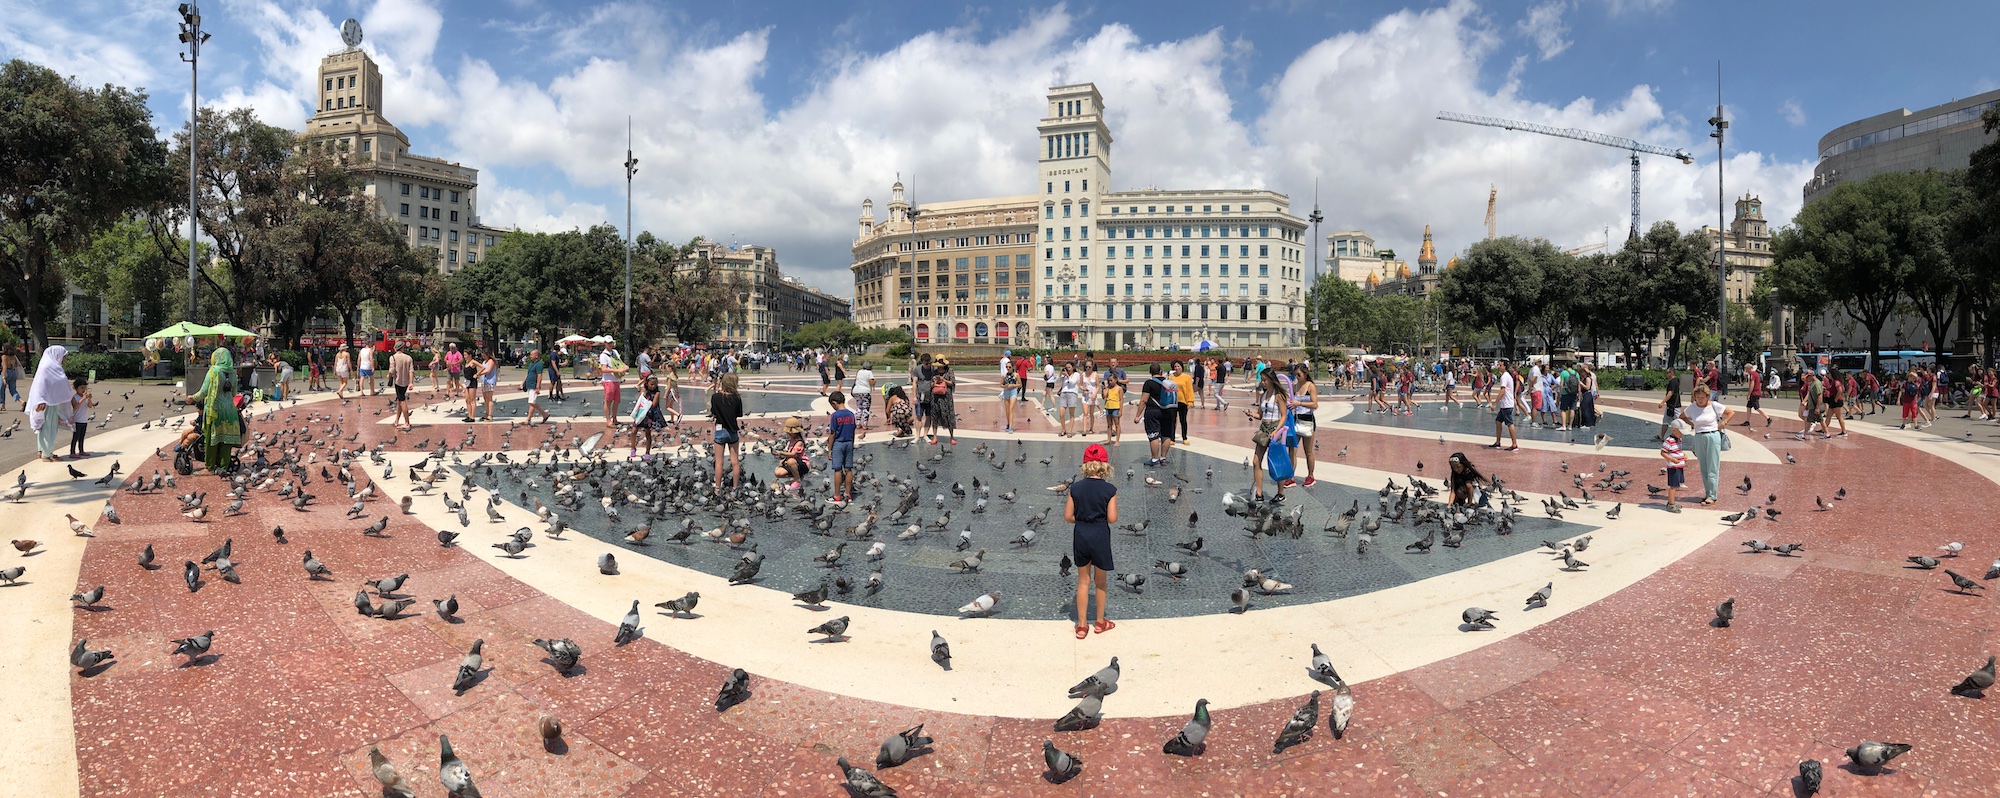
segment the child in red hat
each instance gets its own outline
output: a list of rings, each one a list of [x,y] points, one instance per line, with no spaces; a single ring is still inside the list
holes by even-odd
[[[1109,474],[1108,452],[1103,445],[1091,444],[1085,449],[1082,467],[1083,477],[1072,482],[1067,492],[1064,520],[1074,524],[1072,553],[1077,569],[1075,637],[1083,640],[1092,629],[1101,634],[1114,628],[1115,624],[1105,617],[1108,573],[1115,568],[1111,546],[1111,525],[1118,521],[1116,487],[1105,479]],[[1092,589],[1096,594],[1097,620],[1094,626],[1086,626],[1087,610]]]

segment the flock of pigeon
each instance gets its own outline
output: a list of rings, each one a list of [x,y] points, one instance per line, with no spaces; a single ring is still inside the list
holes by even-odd
[[[813,559],[833,571],[848,558],[847,545],[868,546],[861,559],[879,564],[860,583],[836,572],[792,598],[813,608],[858,589],[871,595],[885,588],[881,565],[891,533],[901,543],[929,534],[948,538],[953,518],[942,489],[931,502],[936,518],[916,519],[926,486],[943,481],[942,451],[914,458],[913,476],[872,472],[873,452],[861,455],[856,484],[870,494],[848,506],[824,501],[831,485],[769,486],[750,468],[743,485],[719,490],[702,450],[682,432],[675,448],[647,461],[619,461],[606,457],[601,434],[560,440],[572,430],[565,421],[544,426],[543,438],[515,451],[512,424],[500,433],[499,449],[464,458],[484,433],[470,429],[457,444],[418,442],[422,461],[398,470],[384,454],[396,438],[362,448],[344,416],[311,411],[301,420],[296,409],[274,430],[255,432],[239,451],[240,468],[227,478],[228,492],[213,504],[202,489],[174,496],[182,516],[195,523],[240,514],[253,495],[271,495],[301,513],[319,512],[322,490],[344,493],[346,519],[365,520],[378,491],[373,482],[405,475],[416,497],[437,493],[462,530],[472,527],[471,504],[481,503],[487,524],[503,522],[504,482],[543,525],[541,535],[559,540],[575,518],[630,529],[620,537],[630,545],[719,543],[731,554],[731,584],[756,583],[763,562],[753,520],[797,520],[837,542]],[[1336,539],[1355,538],[1356,552],[1365,556],[1386,523],[1405,525],[1422,536],[1403,547],[1409,554],[1428,555],[1434,545],[1459,548],[1476,529],[1511,535],[1527,499],[1492,476],[1470,508],[1446,503],[1438,488],[1414,475],[1401,484],[1392,478],[1366,509],[1356,500],[1321,530]],[[1220,498],[1226,516],[1245,519],[1249,538],[1304,535],[1304,509],[1225,494]],[[1052,724],[1056,732],[1096,727],[1122,672],[1115,656],[1109,665],[1070,688],[1079,704]],[[1574,499],[1564,490],[1540,504],[1551,520],[1598,504],[1597,492],[1624,493],[1631,474],[1599,462],[1600,481],[1573,474]],[[353,600],[359,615],[386,620],[400,618],[417,600],[403,593],[409,573],[363,581]],[[1309,675],[1331,688],[1330,732],[1339,739],[1356,709],[1352,692],[1316,644]],[[225,582],[241,583],[230,540],[200,560],[183,562],[183,580],[190,592],[201,590],[210,571]],[[884,740],[875,763],[878,769],[898,766],[936,744],[920,725]],[[1210,729],[1208,700],[1201,699],[1182,731],[1161,746],[1165,755],[1200,756]],[[949,499],[970,514],[985,514],[994,498],[1013,506],[1021,497],[972,478],[970,487],[951,479]],[[1277,733],[1275,752],[1308,740],[1319,721],[1321,692],[1315,691]],[[1237,613],[1248,610],[1255,594],[1272,595],[1294,588],[1262,569],[1250,569],[1228,598]],[[456,797],[478,796],[470,770],[440,735],[440,780]],[[546,663],[566,674],[578,665],[583,648],[570,639],[535,639]],[[1846,752],[1859,767],[1875,768],[1908,751],[1909,745],[1864,741]],[[1567,573],[1582,570],[1591,534],[1542,544]],[[451,687],[460,694],[476,688],[486,671],[482,639],[463,656]],[[157,468],[119,484],[128,493],[145,495],[179,490],[176,474]],[[213,630],[169,641],[186,668],[202,664],[216,641]],[[1066,782],[1085,764],[1049,740],[1042,745],[1048,779]],[[837,764],[855,794],[892,797],[894,790],[843,757]],[[736,668],[718,691],[714,709],[721,713],[750,697],[750,674]],[[71,664],[88,672],[111,666],[116,656],[79,638],[71,652]],[[380,751],[370,748],[371,771],[388,792],[415,794]],[[1992,657],[1950,692],[1980,698],[1995,682]],[[1776,494],[1743,512],[1722,517],[1731,524],[1779,520]],[[517,559],[534,547],[535,530],[523,526],[492,546]],[[640,602],[635,599],[614,634],[613,646],[642,636]],[[847,641],[851,618],[843,615],[808,629],[823,642]],[[1461,613],[1461,632],[1495,629],[1496,612],[1472,606]],[[693,618],[699,592],[655,604],[672,618]],[[336,580],[333,568],[306,549],[300,560],[308,580]],[[1045,507],[1026,517],[1026,528],[1010,545],[1031,546],[1052,509]],[[775,430],[755,430],[746,453],[771,457],[780,439]],[[975,597],[959,610],[966,615],[991,615],[1003,595],[995,590]],[[982,465],[1003,472],[1009,458],[982,443],[972,450]],[[1743,543],[1752,552],[1795,557],[1803,544]],[[1146,487],[1167,487],[1174,504],[1193,481],[1175,473],[1176,485],[1146,475]],[[933,630],[929,651],[937,665],[950,669],[950,644]],[[948,567],[977,572],[989,549],[977,548]],[[1713,625],[1727,628],[1737,615],[1734,598],[1717,605]],[[362,537],[384,537],[391,515],[383,514],[358,529]],[[1155,570],[1177,580],[1190,564],[1178,559],[1155,561]],[[545,715],[536,724],[546,742],[561,738],[561,721]],[[1799,769],[1808,791],[1818,788],[1820,763],[1808,760]],[[94,606],[105,597],[102,585],[71,596],[80,607]],[[30,487],[24,472],[0,500],[22,502]],[[455,595],[431,601],[437,615],[449,619],[458,611]],[[1554,581],[1527,597],[1527,609],[1548,605]],[[1204,549],[1197,535],[1172,545],[1192,559]],[[617,555],[606,551],[597,562],[602,575],[618,574]],[[1984,586],[1946,569],[1960,593]],[[961,554],[975,547],[969,525],[953,543]],[[150,543],[138,558],[142,569],[159,569]],[[1118,580],[1135,590],[1145,584],[1146,574],[1125,573]],[[461,531],[439,529],[439,545],[456,546]],[[1940,558],[1912,556],[1914,568],[1938,569]],[[19,579],[26,567],[0,569],[0,583]],[[1964,546],[1955,542],[1939,548],[1943,559],[1956,558]],[[92,528],[69,516],[71,532],[89,537]],[[100,485],[119,479],[123,467],[115,461]],[[31,539],[11,542],[24,555],[40,544]],[[415,498],[408,494],[399,501],[401,514],[413,513]],[[1149,518],[1123,527],[1130,534],[1144,534]],[[696,519],[706,514],[723,520],[708,529]],[[270,532],[279,545],[289,542],[281,525]],[[1064,479],[1046,490],[1059,497],[1070,483]],[[101,518],[121,523],[109,501]],[[1620,517],[1622,501],[1604,513],[1609,521]],[[1199,512],[1189,512],[1187,530],[1195,533]],[[1984,578],[2000,578],[1999,559]],[[1815,497],[1818,511],[1835,506]],[[70,467],[72,480],[88,476]],[[1747,476],[1738,491],[1753,490]]]

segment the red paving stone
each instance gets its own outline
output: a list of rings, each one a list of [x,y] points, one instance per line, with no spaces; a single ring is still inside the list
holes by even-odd
[[[754,676],[750,701],[719,714],[711,703],[727,669],[646,638],[614,649],[611,626],[506,576],[375,499],[360,521],[345,518],[344,490],[321,480],[315,463],[309,488],[323,497],[309,513],[257,492],[244,514],[197,525],[179,517],[170,494],[228,489],[212,477],[181,478],[179,490],[113,498],[125,524],[102,524],[86,550],[78,589],[107,586],[106,611],[75,613],[76,633],[122,655],[104,672],[71,677],[83,795],[377,795],[365,751],[378,745],[422,794],[436,794],[437,734],[449,734],[487,796],[841,795],[836,756],[870,767],[880,739],[921,722],[939,742],[932,752],[879,775],[906,795],[1204,795],[1683,796],[1789,795],[1800,758],[1825,762],[1825,795],[2000,795],[1990,753],[2000,738],[2000,701],[1952,697],[1946,690],[2000,643],[2000,602],[1952,593],[1942,573],[1905,569],[1902,558],[1959,538],[1969,545],[1954,570],[1980,573],[2000,545],[2000,492],[1981,476],[1925,452],[1860,436],[1835,443],[1789,441],[1781,423],[1767,447],[1797,454],[1802,464],[1728,466],[1724,508],[1780,494],[1784,520],[1743,525],[1615,595],[1470,653],[1353,687],[1359,710],[1345,739],[1334,740],[1324,722],[1306,742],[1275,755],[1270,742],[1303,696],[1216,711],[1208,751],[1191,759],[1159,752],[1186,717],[1112,718],[1090,731],[1054,733],[1047,719],[966,717],[852,699]],[[478,447],[496,447],[507,425],[434,425],[395,436],[371,404],[341,408],[362,445],[404,450],[478,435]],[[349,604],[358,581],[408,571],[415,605],[396,622],[360,617]],[[1527,450],[1481,460],[1522,490],[1555,491],[1568,483],[1554,465],[1574,452]],[[1321,443],[1350,448],[1346,464],[1405,472],[1410,438],[1342,430]],[[198,594],[181,586],[179,566],[234,536],[242,586],[209,575]],[[1841,750],[1862,738],[1909,741],[1918,747],[1881,775],[1848,770]],[[570,636],[585,646],[584,666],[568,678],[553,671],[531,639]],[[459,658],[474,638],[485,639],[486,679],[460,697],[448,689]],[[218,630],[214,660],[184,669],[165,641],[211,628]],[[1085,759],[1083,774],[1061,787],[1043,779],[1043,738]],[[1232,413],[1194,411],[1198,431],[1221,440],[1246,439],[1252,426]],[[1740,539],[1806,543],[1802,557],[1741,554]],[[565,721],[565,749],[547,751],[533,729],[544,713]],[[1582,454],[1646,474],[1656,465],[1640,452]],[[297,562],[307,548],[336,571],[334,581],[307,581]],[[1739,620],[1730,630],[1707,627],[1714,603],[1736,596]],[[998,409],[980,403],[967,428],[998,429]],[[456,594],[459,617],[439,619],[428,600]],[[358,528],[387,513],[389,538],[363,539]],[[1850,490],[1833,512],[1813,512],[1812,497]],[[163,568],[146,573],[132,563],[149,541]],[[166,461],[147,459],[130,470],[147,476]],[[1746,473],[1757,483],[1748,495],[1732,488]],[[291,542],[278,545],[268,533],[281,523]]]

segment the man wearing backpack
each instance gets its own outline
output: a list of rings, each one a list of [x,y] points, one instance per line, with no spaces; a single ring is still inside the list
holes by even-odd
[[[1161,366],[1156,362],[1148,365],[1149,378],[1142,389],[1145,400],[1144,412],[1139,416],[1143,421],[1148,440],[1151,457],[1148,462],[1149,467],[1158,467],[1166,464],[1174,436],[1179,403],[1178,386],[1171,380],[1164,378]]]

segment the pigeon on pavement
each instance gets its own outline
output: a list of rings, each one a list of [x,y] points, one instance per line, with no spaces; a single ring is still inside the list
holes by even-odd
[[[1080,772],[1083,762],[1080,758],[1056,748],[1051,740],[1045,740],[1043,746],[1044,761],[1055,782],[1060,783],[1068,781]]]
[[[1165,743],[1163,747],[1163,753],[1184,756],[1197,756],[1205,750],[1205,739],[1211,727],[1211,720],[1208,710],[1209,701],[1205,698],[1197,700],[1193,715],[1178,735]]]

